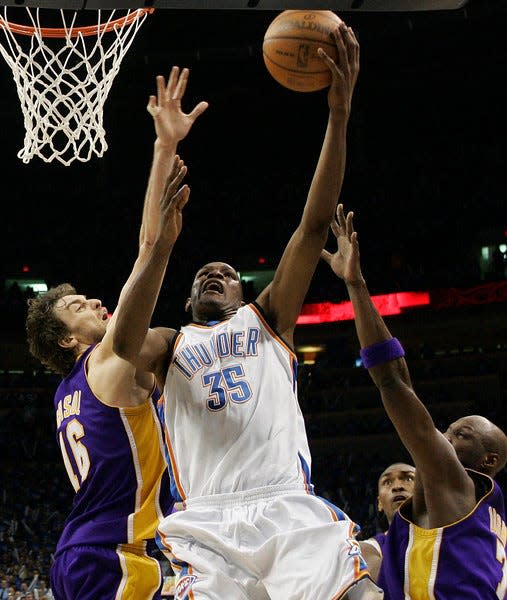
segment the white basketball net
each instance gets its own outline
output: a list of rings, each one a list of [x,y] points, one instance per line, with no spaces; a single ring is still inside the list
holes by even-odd
[[[110,15],[102,22],[102,12],[98,10],[98,18],[93,35],[85,35],[75,29],[77,11],[72,11],[72,17],[67,24],[64,11],[60,10],[63,33],[62,37],[44,37],[38,8],[31,10],[25,7],[35,32],[28,36],[13,32],[7,18],[7,7],[4,7],[0,20],[0,27],[5,35],[0,37],[0,51],[12,70],[23,112],[25,131],[24,146],[18,153],[18,157],[26,164],[36,155],[46,162],[57,160],[67,166],[75,160],[87,162],[93,154],[101,157],[108,148],[103,125],[103,108],[115,77],[119,71],[121,62],[148,13],[144,9],[128,10],[122,25],[113,25],[112,31],[107,31],[107,26],[112,23],[116,11],[110,11]],[[130,23],[127,19],[131,13],[137,13]],[[24,40],[24,47],[19,43]]]

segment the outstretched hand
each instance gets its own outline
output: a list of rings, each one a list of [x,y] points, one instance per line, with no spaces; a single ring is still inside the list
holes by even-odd
[[[166,86],[164,76],[157,76],[157,96],[150,96],[147,109],[154,119],[156,133],[158,138],[163,145],[176,144],[186,137],[194,122],[208,108],[208,102],[200,101],[190,113],[183,113],[181,104],[187,85],[189,74],[189,69],[185,68],[180,71],[179,67],[173,66]]]
[[[336,215],[336,219],[333,220],[330,227],[337,241],[337,249],[335,253],[331,253],[324,249],[321,253],[321,258],[330,266],[334,273],[346,283],[352,285],[364,282],[361,270],[360,263],[359,246],[357,238],[357,233],[354,229],[353,222],[353,212],[349,211],[346,216],[343,209],[343,204],[337,204]]]
[[[174,245],[182,229],[182,211],[188,200],[190,193],[190,189],[187,184],[180,186],[187,172],[187,168],[181,158],[176,154],[171,171],[166,181],[163,193],[160,200],[160,218],[157,239],[161,240],[169,246]]]
[[[318,54],[322,60],[330,70],[332,75],[332,80],[328,92],[328,102],[330,110],[345,111],[348,116],[350,113],[353,93],[358,77],[360,66],[360,49],[359,44],[352,29],[342,22],[338,26],[332,33],[337,47],[337,61],[332,60],[330,56],[321,48],[318,49]]]

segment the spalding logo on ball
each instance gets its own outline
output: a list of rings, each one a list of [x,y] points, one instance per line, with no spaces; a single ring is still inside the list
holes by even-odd
[[[331,72],[316,52],[320,46],[333,60],[337,60],[337,51],[332,32],[342,21],[334,12],[327,10],[286,10],[279,14],[271,23],[265,33],[263,44],[263,58],[268,71],[278,83],[291,90],[301,92],[312,92],[328,87],[331,82]]]

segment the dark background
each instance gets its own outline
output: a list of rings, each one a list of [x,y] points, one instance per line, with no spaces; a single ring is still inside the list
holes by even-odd
[[[188,111],[203,98],[211,104],[179,149],[188,166],[192,197],[185,211],[184,229],[171,261],[171,297],[162,295],[164,318],[181,316],[180,308],[189,289],[192,273],[204,261],[223,258],[243,270],[255,267],[259,256],[266,257],[265,269],[273,268],[299,219],[320,147],[327,119],[326,92],[298,93],[287,90],[272,79],[263,63],[261,47],[264,31],[279,11],[219,10],[156,10],[143,25],[126,56],[103,110],[109,148],[103,157],[66,166],[34,159],[26,165],[16,156],[24,140],[23,120],[11,72],[5,61],[0,62],[3,197],[0,277],[16,277],[25,264],[50,285],[69,280],[90,297],[99,297],[111,308],[135,258],[142,202],[152,154],[153,126],[145,107],[158,73],[167,74],[173,64],[192,69],[183,108]],[[363,266],[372,292],[473,285],[485,278],[478,268],[480,246],[505,241],[506,133],[506,2],[474,0],[460,10],[407,13],[341,13],[342,18],[353,27],[361,43],[361,69],[349,127],[347,172],[342,197],[346,208],[354,209],[362,246]],[[344,291],[320,265],[307,300],[339,300]],[[12,21],[17,9],[9,8]]]
[[[325,91],[306,94],[286,90],[271,78],[262,60],[263,33],[279,11],[245,10],[157,10],[143,25],[126,56],[103,109],[109,148],[103,157],[67,167],[35,158],[27,165],[16,157],[24,138],[23,119],[12,74],[5,61],[0,60],[0,96],[2,184],[0,255],[0,477],[4,492],[0,508],[0,528],[16,513],[33,531],[20,529],[12,544],[0,544],[0,573],[7,571],[2,554],[16,546],[29,569],[47,573],[55,544],[73,497],[54,438],[53,393],[60,378],[44,373],[27,354],[24,326],[26,298],[1,285],[5,280],[37,277],[52,285],[68,280],[89,297],[98,297],[111,310],[135,259],[141,213],[154,142],[153,123],[145,108],[157,74],[168,74],[173,64],[192,69],[183,108],[188,112],[201,99],[211,104],[178,149],[188,165],[191,197],[184,214],[184,228],[174,252],[153,323],[175,326],[186,318],[182,310],[195,270],[207,260],[225,259],[241,270],[273,269],[301,214],[325,130],[328,110]],[[471,0],[462,10],[421,13],[341,13],[361,42],[361,68],[348,130],[347,169],[341,200],[355,212],[364,272],[372,294],[429,289],[432,305],[385,319],[406,350],[414,386],[440,430],[464,414],[481,414],[507,429],[507,315],[505,258],[489,270],[480,264],[481,247],[493,248],[507,242],[506,186],[507,182],[506,0]],[[296,350],[300,359],[298,391],[312,452],[312,473],[317,492],[335,502],[361,524],[365,538],[384,527],[375,507],[377,477],[389,462],[410,460],[383,408],[366,370],[355,366],[359,348],[352,320],[296,328]],[[344,287],[321,263],[309,291],[307,302],[344,300]],[[303,341],[325,346],[314,365],[304,362]],[[496,478],[505,490],[506,468]],[[80,16],[90,22],[94,13],[88,12]],[[8,9],[14,21],[17,9]]]

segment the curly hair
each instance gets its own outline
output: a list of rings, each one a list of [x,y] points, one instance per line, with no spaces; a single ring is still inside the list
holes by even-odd
[[[27,339],[30,353],[45,366],[54,372],[64,376],[70,372],[75,362],[75,350],[61,347],[59,343],[69,332],[65,324],[59,319],[54,310],[56,303],[63,297],[67,295],[76,294],[75,288],[70,283],[63,283],[34,298],[27,299],[28,308],[26,322]]]

